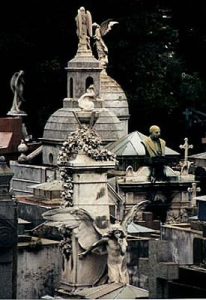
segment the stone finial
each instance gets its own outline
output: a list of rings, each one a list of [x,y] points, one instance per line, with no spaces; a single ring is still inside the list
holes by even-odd
[[[27,158],[25,154],[28,150],[28,147],[23,139],[22,138],[21,142],[18,147],[18,152],[19,152],[21,153],[19,157],[18,158],[18,162],[22,163],[23,162],[27,161]]]

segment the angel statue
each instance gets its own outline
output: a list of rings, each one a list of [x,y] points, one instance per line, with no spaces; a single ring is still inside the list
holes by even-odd
[[[98,59],[101,63],[104,69],[105,68],[106,68],[108,64],[108,49],[102,37],[106,35],[111,29],[113,25],[118,24],[118,22],[114,21],[111,20],[113,19],[109,19],[101,23],[101,25],[97,24],[98,23],[93,23],[92,26],[94,28],[95,32],[93,36],[94,40],[95,40],[95,44],[98,57]]]
[[[72,260],[72,265],[76,264],[81,272],[75,276],[77,277],[81,283],[95,285],[93,284],[101,281],[105,272],[105,268],[107,264],[108,276],[108,282],[111,283],[113,282],[127,284],[129,279],[126,262],[127,240],[127,227],[137,213],[144,208],[149,201],[145,200],[136,205],[133,206],[125,216],[121,222],[117,222],[114,224],[109,224],[109,221],[103,216],[96,217],[95,220],[86,210],[72,207],[61,209],[57,209],[51,210],[43,214],[43,217],[49,221],[56,221],[59,228],[63,225],[73,231],[73,235],[78,242],[78,247],[72,246],[72,249],[76,249],[77,253],[72,252],[73,257]],[[72,268],[68,269],[68,273],[71,277]],[[102,255],[102,259],[98,259],[97,255]],[[88,282],[89,277],[94,279]],[[74,256],[78,262],[74,262]],[[67,257],[68,266],[70,265]]]
[[[8,114],[12,114],[13,113],[17,114],[24,113],[24,112],[20,110],[20,107],[22,103],[22,101],[25,101],[23,97],[24,84],[24,80],[23,75],[24,77],[24,71],[20,70],[19,72],[15,72],[12,77],[10,83],[10,85],[11,89],[14,94],[14,96],[12,106]]]
[[[78,50],[83,51],[87,50],[86,51],[91,49],[90,42],[90,38],[92,35],[92,20],[91,13],[83,7],[79,7],[77,15],[75,19],[77,28],[77,35],[79,39]]]

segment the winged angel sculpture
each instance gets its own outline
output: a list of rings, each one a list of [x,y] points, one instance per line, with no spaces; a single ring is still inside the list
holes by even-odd
[[[127,237],[127,226],[133,219],[136,213],[144,208],[150,201],[145,200],[136,205],[133,206],[125,216],[123,220],[114,224],[109,224],[105,217],[97,217],[95,220],[88,212],[83,209],[74,208],[70,207],[51,210],[43,214],[43,217],[48,221],[55,221],[58,227],[61,228],[67,229],[67,237],[68,235],[68,229],[78,241],[78,248],[79,254],[70,252],[72,256],[83,261],[95,254],[101,254],[99,255],[107,254],[108,281],[111,282],[123,283],[125,284],[129,283],[129,278],[126,263]],[[65,262],[69,261],[68,251],[66,256],[64,253]],[[70,245],[64,249],[75,249]],[[98,261],[102,261],[96,259],[95,263],[97,266]],[[85,273],[89,275],[89,270]],[[86,266],[90,268],[90,264]],[[71,238],[68,240],[71,242]],[[104,271],[106,266],[104,265]]]
[[[103,39],[103,35],[104,36],[112,29],[113,25],[118,24],[118,22],[111,19],[108,19],[100,24],[100,25],[96,23],[93,23],[92,26],[94,30],[94,34],[93,37],[95,41],[96,51],[97,51],[98,59],[101,63],[105,69],[108,63],[108,49]]]
[[[14,96],[12,106],[10,112],[13,113],[17,113],[17,114],[22,112],[20,109],[20,107],[22,103],[22,101],[25,101],[23,97],[24,84],[24,80],[23,75],[24,77],[24,71],[20,70],[19,72],[15,72],[12,77],[10,82],[10,86],[12,91],[14,94]]]
[[[77,35],[79,39],[78,50],[82,51],[86,51],[91,49],[90,42],[90,38],[92,35],[92,17],[90,12],[83,7],[80,7],[80,9],[78,9],[77,15],[75,19],[76,21],[77,31]]]

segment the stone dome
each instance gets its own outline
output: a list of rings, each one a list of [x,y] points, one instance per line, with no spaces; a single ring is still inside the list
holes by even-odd
[[[56,165],[57,157],[62,144],[70,133],[76,131],[79,127],[79,123],[85,123],[89,124],[90,120],[92,117],[92,113],[86,113],[82,111],[78,108],[61,108],[54,112],[49,118],[45,126],[42,140],[43,142],[43,164]],[[102,110],[101,108],[94,111],[95,117],[93,128],[100,136],[103,144],[107,144],[114,141],[118,140],[121,136],[121,129],[120,121],[115,114],[107,109],[103,108]]]
[[[119,119],[121,123],[121,137],[127,134],[128,134],[128,124],[129,114],[128,103],[127,98],[123,90],[119,84],[113,79],[103,70],[100,75],[101,87],[101,98],[103,99],[104,103],[104,107],[108,109],[116,115]]]

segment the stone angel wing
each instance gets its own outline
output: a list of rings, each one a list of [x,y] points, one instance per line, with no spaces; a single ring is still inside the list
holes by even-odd
[[[63,226],[73,231],[78,240],[81,247],[86,250],[92,245],[99,240],[102,236],[103,231],[96,225],[94,220],[88,212],[83,209],[69,207],[66,208],[53,209],[44,213],[43,212],[43,217],[46,221],[45,224],[53,225],[54,226],[60,228]]]
[[[92,17],[90,11],[87,10],[86,12],[87,18],[87,23],[89,36],[92,37]]]
[[[100,24],[100,30],[101,36],[104,36],[105,35],[112,29],[113,25],[120,23],[116,21],[113,21],[112,19],[108,19],[106,20]]]
[[[132,207],[127,213],[124,217],[121,223],[122,226],[125,232],[127,232],[127,228],[128,226],[133,220],[137,212],[142,210],[146,205],[150,203],[150,201],[146,200],[144,200],[137,204]]]

